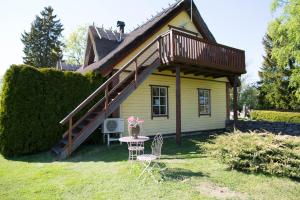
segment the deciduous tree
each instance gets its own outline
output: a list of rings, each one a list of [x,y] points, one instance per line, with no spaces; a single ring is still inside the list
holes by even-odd
[[[64,50],[64,55],[66,59],[67,63],[75,65],[82,65],[84,61],[84,56],[87,40],[87,34],[88,26],[86,25],[82,25],[84,26],[79,26],[75,31],[70,34],[66,41],[66,46]]]
[[[294,90],[294,94],[298,97],[298,103],[300,103],[300,75],[299,71],[300,63],[300,0],[273,0],[272,10],[278,16],[275,20],[270,23],[269,28],[269,33],[273,40],[274,46],[272,52],[272,57],[276,59],[280,67],[287,67],[290,64],[291,58],[294,62],[294,69],[290,69],[291,71],[291,78],[289,84],[290,89]]]

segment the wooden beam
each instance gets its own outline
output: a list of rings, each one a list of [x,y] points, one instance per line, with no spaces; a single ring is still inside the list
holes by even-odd
[[[236,128],[236,124],[238,119],[238,77],[236,76],[234,76],[234,84],[233,93],[234,113],[234,128]]]
[[[180,72],[180,66],[176,66],[176,142],[179,146],[181,143],[181,89]]]
[[[194,70],[192,71],[186,71],[185,70],[184,75],[193,74],[197,73],[198,72]]]
[[[213,78],[218,78],[225,77],[227,76],[221,75],[214,75]]]

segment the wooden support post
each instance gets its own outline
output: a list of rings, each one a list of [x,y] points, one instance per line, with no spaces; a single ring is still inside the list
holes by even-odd
[[[69,123],[68,138],[68,155],[70,156],[72,152],[72,130],[73,129],[72,125],[73,127],[72,122],[72,118],[70,118]]]
[[[238,77],[236,76],[235,75],[234,80],[233,96],[234,110],[234,128],[236,128],[236,124],[238,119]]]
[[[174,43],[173,36],[174,38],[173,34],[173,30],[171,30],[170,33],[170,53],[171,61],[173,59],[174,55]]]
[[[181,143],[181,90],[180,73],[180,67],[178,66],[176,66],[176,142],[179,146]]]

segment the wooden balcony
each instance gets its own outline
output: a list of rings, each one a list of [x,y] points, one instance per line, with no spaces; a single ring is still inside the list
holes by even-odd
[[[245,64],[245,51],[215,43],[212,43],[187,32],[171,29],[170,31],[162,36],[159,43],[160,53],[161,60],[164,65],[164,69],[170,68],[175,65],[179,65],[183,66],[188,70],[197,74],[202,74],[211,75],[215,74],[224,75],[240,75],[246,73]]]

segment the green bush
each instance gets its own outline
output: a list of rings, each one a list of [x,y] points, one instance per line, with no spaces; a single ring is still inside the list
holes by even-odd
[[[274,122],[283,122],[296,123],[300,123],[300,113],[294,112],[288,112],[270,111],[266,111],[256,110],[251,112],[251,118],[255,120],[269,121]]]
[[[209,143],[204,144],[203,148],[212,155],[220,159],[227,164],[233,169],[241,170],[247,172],[257,172],[295,178],[300,178],[300,138],[293,136],[283,136],[266,133],[259,134],[255,133],[244,133],[238,132],[230,134],[218,136]]]
[[[0,153],[5,156],[9,156],[34,153],[50,149],[61,137],[65,129],[59,123],[63,118],[103,82],[102,78],[90,73],[84,76],[78,73],[70,72],[63,72],[52,69],[38,69],[24,65],[13,65],[6,73],[4,77],[0,105]]]

